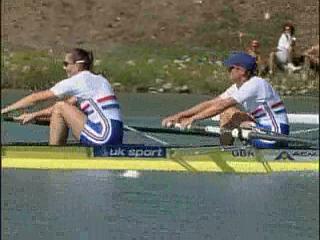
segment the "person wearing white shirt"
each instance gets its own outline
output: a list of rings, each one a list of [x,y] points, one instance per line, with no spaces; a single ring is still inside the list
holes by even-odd
[[[220,125],[225,128],[246,127],[255,127],[282,134],[289,134],[289,127],[286,109],[278,94],[267,81],[254,75],[256,68],[256,59],[247,53],[239,52],[231,55],[224,63],[228,68],[230,73],[230,79],[233,80],[234,84],[217,97],[199,104],[186,110],[170,116],[163,119],[162,124],[166,128],[178,123],[183,127],[188,127],[196,121],[212,117],[216,115],[220,114]],[[273,141],[268,141],[256,139],[249,142],[254,146],[258,148],[272,148],[283,144]],[[234,141],[229,141],[223,142],[222,138],[221,145],[230,145]],[[235,110],[236,105],[241,105],[245,111]]]
[[[297,67],[293,65],[292,60],[293,50],[295,43],[296,39],[294,36],[294,32],[295,30],[293,25],[289,23],[286,23],[283,27],[283,32],[280,37],[278,41],[278,45],[276,51],[271,53],[270,55],[269,64],[269,74],[273,74],[275,66],[275,60],[277,64],[277,65],[284,69],[285,70],[291,71],[293,72],[301,69],[301,67]]]
[[[66,144],[68,135],[68,130],[71,129],[73,136],[82,144],[86,146],[100,146],[112,144],[121,144],[123,137],[123,126],[119,103],[110,84],[106,78],[101,75],[98,75],[90,71],[93,61],[92,53],[80,48],[75,48],[68,52],[65,56],[63,64],[68,78],[57,83],[52,88],[31,94],[12,104],[2,109],[1,114],[8,113],[12,111],[25,108],[39,102],[54,99],[56,100],[55,104],[48,108],[39,111],[23,114],[15,118],[15,120],[25,124],[38,119],[49,121],[50,125],[49,145],[62,145]]]

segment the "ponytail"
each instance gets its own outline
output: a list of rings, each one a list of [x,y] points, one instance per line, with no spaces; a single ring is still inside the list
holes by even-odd
[[[84,64],[83,65],[83,69],[86,70],[91,70],[92,68],[93,63],[94,59],[92,51],[87,51],[83,49],[79,48],[74,48],[69,52],[72,56],[74,63]]]

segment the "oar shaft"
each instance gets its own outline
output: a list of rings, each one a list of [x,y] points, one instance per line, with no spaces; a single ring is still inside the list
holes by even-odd
[[[219,134],[205,131],[205,129],[200,127],[196,127],[188,130],[182,130],[174,128],[155,128],[151,127],[135,126],[129,126],[125,125],[127,126],[123,130],[130,131],[129,127],[130,128],[140,132],[155,133],[180,134],[178,135],[190,135],[211,136],[216,137],[220,135]],[[48,126],[50,125],[50,121],[43,120],[39,119],[36,119],[36,120],[30,123],[31,124],[44,126]],[[18,122],[11,116],[3,116],[2,118],[4,121],[13,122]]]
[[[300,143],[310,145],[317,145],[317,142],[312,140],[304,139],[293,137],[287,135],[269,131],[265,132],[256,132],[260,130],[256,129],[257,130],[249,129],[235,129],[231,130],[225,129],[218,131],[220,130],[215,127],[209,126],[205,128],[205,132],[206,131],[217,133],[222,131],[223,132],[230,132],[234,138],[242,138],[247,140],[250,139],[260,139],[273,141],[284,142],[289,142]]]
[[[206,131],[207,130],[203,127],[194,127],[190,129],[186,129],[170,128],[156,128],[148,127],[134,126],[130,126],[138,130],[143,132],[156,133],[168,134],[187,135],[192,135],[205,136],[218,137],[221,135],[220,134],[216,132],[212,132]]]
[[[156,137],[145,133],[140,131],[140,130],[135,127],[131,127],[126,125],[124,125],[124,130],[125,130],[129,131],[134,132],[144,137],[154,141],[163,145],[168,145],[170,144]]]
[[[209,137],[220,137],[220,129],[216,127],[209,126],[203,127],[193,127],[189,129],[169,128],[158,128],[138,126],[127,126],[127,124],[123,130],[135,132],[145,137],[153,140],[164,145],[168,144],[167,143],[155,137],[146,133],[155,133],[185,135],[210,136]],[[254,131],[250,130],[247,133],[247,137],[242,136],[244,132],[249,130],[243,129],[241,134],[240,132],[234,135],[235,138],[242,137],[246,139],[260,139],[273,141],[286,142],[292,142],[310,145],[317,145],[317,142],[315,141],[293,137],[282,134],[271,132],[261,133]],[[51,123],[45,120],[38,119],[31,123],[33,124],[47,126]],[[4,121],[15,122],[14,118],[10,116],[3,116],[2,118]],[[222,130],[231,132],[234,130]]]
[[[292,142],[305,144],[310,145],[315,145],[317,144],[316,141],[309,140],[292,137],[280,134],[272,135],[270,135],[262,133],[255,132],[251,132],[249,135],[249,138],[252,139],[261,139],[273,141],[286,142]]]
[[[50,121],[46,119],[36,119],[30,123],[32,124],[44,126],[48,126],[50,125]],[[18,122],[11,116],[4,116],[2,117],[3,121],[12,122]]]

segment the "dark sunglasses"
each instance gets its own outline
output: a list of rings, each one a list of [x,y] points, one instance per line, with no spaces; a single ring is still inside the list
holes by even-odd
[[[237,66],[232,66],[228,68],[229,73],[230,72],[234,69],[238,70],[242,70],[242,68]]]
[[[66,62],[68,61],[63,61],[63,66],[66,67],[70,64],[74,64],[75,63]]]

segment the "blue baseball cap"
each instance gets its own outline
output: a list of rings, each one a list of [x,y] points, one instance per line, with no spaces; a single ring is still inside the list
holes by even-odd
[[[244,52],[236,52],[238,53],[233,53],[224,61],[224,65],[228,67],[239,66],[249,71],[255,71],[257,66],[256,62],[256,58]]]

